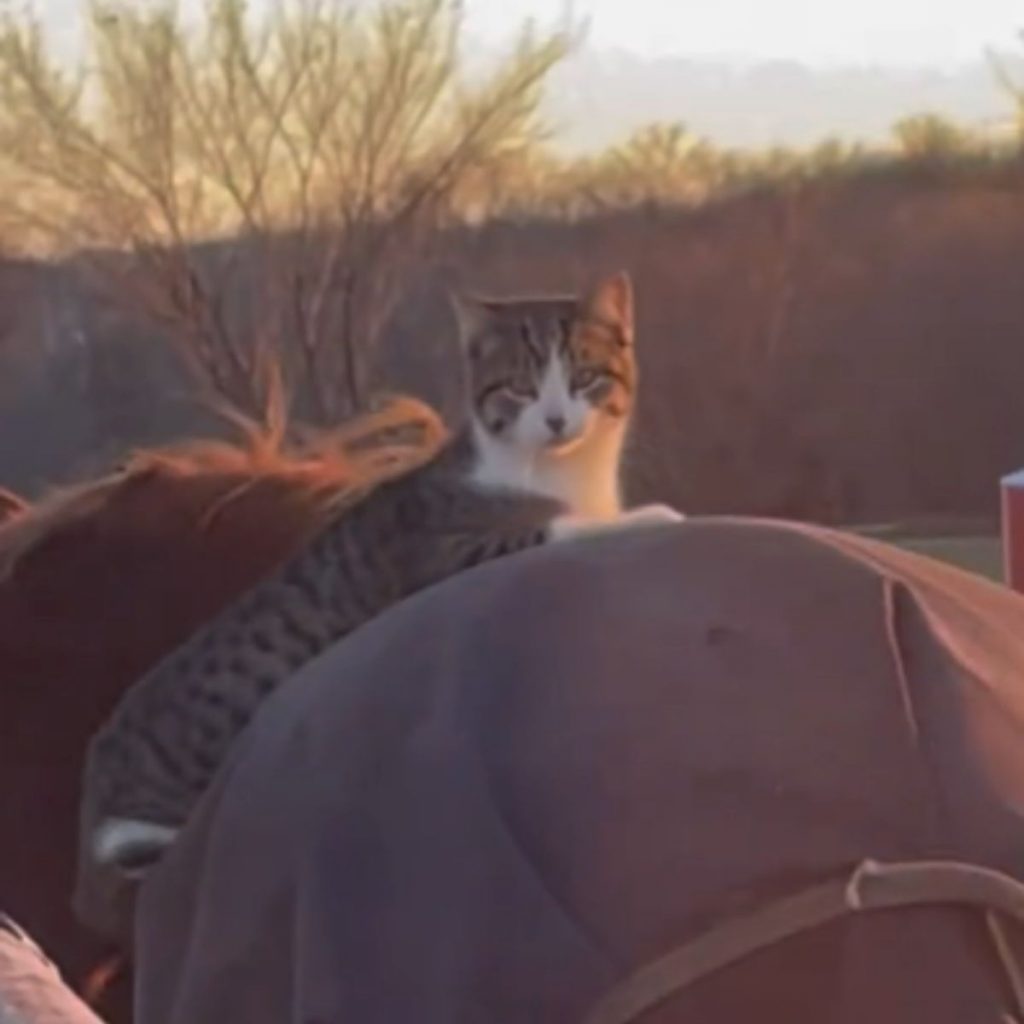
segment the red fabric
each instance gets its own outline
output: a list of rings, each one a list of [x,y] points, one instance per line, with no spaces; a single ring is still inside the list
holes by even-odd
[[[1002,535],[1006,581],[1009,586],[1018,591],[1024,591],[1024,479],[1017,483],[1004,485],[1002,489]]]

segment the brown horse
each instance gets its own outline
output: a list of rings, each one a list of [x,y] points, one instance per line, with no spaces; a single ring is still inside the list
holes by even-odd
[[[334,511],[386,479],[429,459],[446,434],[434,411],[411,399],[398,400],[296,450],[285,447],[279,431],[251,432],[246,445],[198,442],[136,455],[116,474],[55,493],[32,507],[12,497],[8,519],[0,512],[0,889],[0,907],[26,927],[79,988],[112,953],[75,921],[69,904],[75,857],[79,775],[86,741],[126,687],[212,615],[287,556]],[[130,1020],[130,1000],[123,976],[106,994],[99,1009],[112,1023]]]

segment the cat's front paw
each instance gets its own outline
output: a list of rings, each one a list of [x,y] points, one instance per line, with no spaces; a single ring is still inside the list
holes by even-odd
[[[134,819],[111,818],[101,822],[92,835],[92,850],[94,858],[101,864],[112,865],[127,877],[141,878],[161,857],[177,836],[178,829],[166,825]]]
[[[653,503],[628,510],[619,518],[625,526],[633,526],[640,527],[680,523],[685,520],[685,515],[667,505],[659,503]]]

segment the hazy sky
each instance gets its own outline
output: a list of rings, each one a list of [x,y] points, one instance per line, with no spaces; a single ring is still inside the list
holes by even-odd
[[[941,65],[979,57],[986,45],[1013,46],[1017,30],[1024,27],[1024,0],[574,0],[575,13],[591,19],[590,41],[599,48],[618,47],[649,54],[716,55],[726,53],[766,58],[791,58],[815,64],[872,63]],[[516,25],[527,14],[549,19],[559,0],[467,0],[472,21],[489,35],[496,35]]]
[[[727,144],[758,145],[782,142],[804,145],[836,132],[861,139],[884,136],[897,118],[932,109],[975,126],[1013,121],[1013,106],[983,59],[987,47],[1024,55],[1018,34],[1024,27],[1024,0],[463,0],[468,20],[467,40],[483,40],[485,50],[510,38],[528,17],[550,27],[568,12],[574,22],[587,22],[586,51],[560,68],[544,104],[560,140],[571,146],[603,146],[650,120],[683,121],[694,130]],[[810,75],[793,75],[781,69],[747,82],[727,77],[701,82],[699,66],[684,60],[661,65],[645,57],[732,58],[734,62],[796,61],[815,70]],[[34,0],[60,50],[71,56],[77,50],[84,0]],[[201,10],[204,0],[177,0],[186,13]],[[275,0],[248,0],[254,12],[267,8]],[[612,51],[626,51],[639,61],[612,60]],[[867,75],[847,69],[877,69]]]
[[[944,65],[979,57],[986,45],[1012,46],[1016,31],[1024,27],[1024,0],[569,0],[576,15],[590,20],[589,43],[598,48],[622,48],[646,55],[743,55],[758,58],[791,58],[814,64],[867,63]],[[472,28],[491,39],[497,40],[533,15],[548,23],[565,0],[465,0]],[[36,0],[50,24],[65,41],[73,31],[80,0]],[[197,0],[186,0],[185,7],[192,7]],[[268,1],[254,0],[254,8]]]

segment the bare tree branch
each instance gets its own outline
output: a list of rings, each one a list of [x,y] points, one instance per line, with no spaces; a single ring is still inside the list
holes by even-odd
[[[543,82],[574,41],[566,31],[535,39],[525,33],[517,49],[484,80],[469,78],[460,61],[461,9],[457,0],[386,0],[369,7],[352,0],[282,1],[263,19],[253,17],[242,0],[207,0],[201,27],[187,30],[170,0],[154,7],[125,0],[93,0],[90,10],[90,62],[69,76],[46,49],[37,20],[9,15],[0,20],[0,173],[16,184],[0,205],[53,251],[74,251],[115,301],[159,324],[203,387],[215,389],[251,415],[263,399],[266,358],[274,357],[324,421],[363,403],[371,353],[409,270],[429,252],[432,237],[461,213],[460,203],[476,181],[540,136],[537,112]]]

